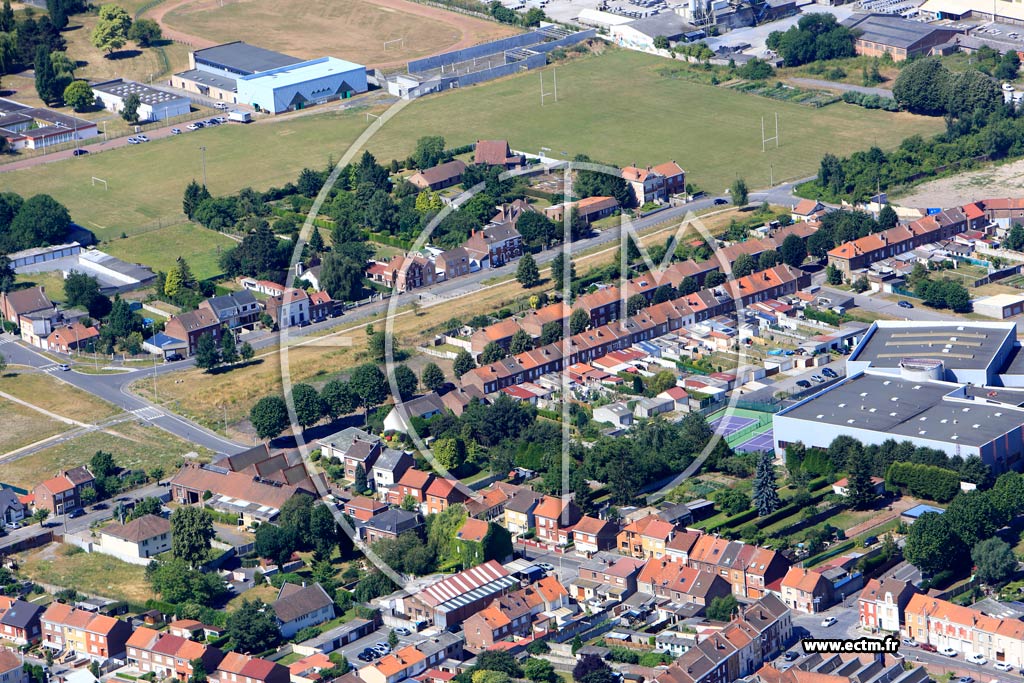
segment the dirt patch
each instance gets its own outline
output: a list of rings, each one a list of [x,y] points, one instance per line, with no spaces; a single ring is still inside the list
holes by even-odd
[[[944,208],[963,205],[979,199],[993,197],[1016,197],[1024,195],[1024,160],[967,172],[925,183],[898,197],[898,203],[904,206],[919,208],[937,207]]]
[[[326,0],[310,0],[300,3],[277,0],[171,0],[154,8],[148,15],[163,25],[165,37],[199,48],[258,34],[262,46],[307,59],[330,55],[381,68],[402,67],[411,59],[462,48],[516,33],[513,27],[403,0],[353,0],[340,4]]]

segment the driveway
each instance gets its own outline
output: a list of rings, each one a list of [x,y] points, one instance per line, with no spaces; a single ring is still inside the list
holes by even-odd
[[[877,95],[887,99],[893,99],[893,95],[892,90],[884,88],[859,86],[850,84],[818,79],[795,77],[787,79],[792,83],[805,87],[819,89],[836,90],[844,92],[857,92],[865,94]]]

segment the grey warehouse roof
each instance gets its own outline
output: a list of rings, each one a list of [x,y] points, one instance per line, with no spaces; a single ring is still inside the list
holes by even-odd
[[[123,99],[132,94],[137,95],[142,103],[153,106],[185,99],[184,96],[163,91],[138,82],[116,79],[90,85],[93,90],[110,94]]]
[[[201,62],[249,74],[261,72],[298,63],[302,61],[301,59],[238,41],[194,51],[194,57],[197,63]]]
[[[888,375],[862,373],[849,378],[782,413],[778,416],[834,425],[851,429],[862,429],[891,434],[897,440],[908,437],[975,446],[981,446],[1021,426],[1024,421],[1024,411],[1009,405],[985,404],[962,398],[965,394],[962,387],[948,383],[910,380]]]
[[[237,91],[237,86],[236,79],[230,78],[217,73],[197,69],[193,69],[174,74],[179,77],[193,82],[211,86],[226,91]]]
[[[663,12],[631,22],[627,26],[639,32],[652,38],[659,36],[664,36],[669,39],[675,39],[687,32],[695,30],[695,26],[684,21],[681,16],[673,12]]]
[[[961,32],[951,28],[931,25],[890,15],[871,14],[863,17],[852,17],[842,23],[860,34],[859,39],[899,48],[910,48],[926,38],[937,32],[947,33],[951,36]]]
[[[905,358],[942,360],[947,368],[972,369],[986,369],[1007,337],[1015,333],[1014,325],[985,326],[974,323],[966,323],[962,325],[878,325],[874,332],[863,341],[849,361],[869,361],[873,367],[899,368],[900,361]]]

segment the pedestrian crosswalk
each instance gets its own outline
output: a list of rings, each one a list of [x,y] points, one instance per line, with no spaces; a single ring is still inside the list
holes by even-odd
[[[58,364],[53,364],[49,365],[43,366],[39,368],[42,372],[49,373],[59,372],[61,366]]]
[[[3,335],[4,336],[0,336],[0,346],[16,342],[17,338],[16,337]]]
[[[157,408],[153,407],[144,407],[129,411],[133,414],[140,418],[147,420],[152,420],[164,416],[163,412]]]

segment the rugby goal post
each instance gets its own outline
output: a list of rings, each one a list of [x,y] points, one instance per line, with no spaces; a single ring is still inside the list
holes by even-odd
[[[96,177],[91,177],[91,183],[94,188],[98,185],[102,185],[103,189],[108,191],[108,185],[106,180]]]

